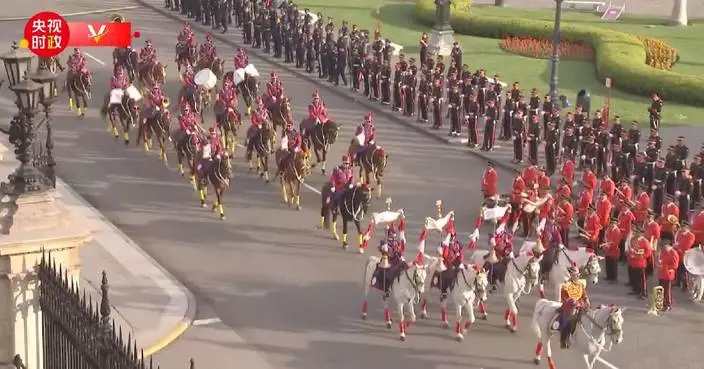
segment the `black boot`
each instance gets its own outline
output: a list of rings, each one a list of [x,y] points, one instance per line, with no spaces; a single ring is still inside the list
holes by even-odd
[[[569,341],[568,343],[570,331],[568,327],[563,327],[561,331],[560,332],[560,348],[565,349],[569,348]]]

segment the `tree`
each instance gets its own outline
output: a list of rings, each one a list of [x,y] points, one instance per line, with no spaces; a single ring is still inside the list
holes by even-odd
[[[673,4],[673,8],[670,20],[674,25],[683,26],[687,26],[688,22],[687,5],[687,0],[674,0]]]

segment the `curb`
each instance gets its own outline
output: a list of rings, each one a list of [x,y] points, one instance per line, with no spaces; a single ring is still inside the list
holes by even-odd
[[[142,347],[143,352],[145,356],[149,356],[161,350],[174,341],[187,330],[195,319],[196,313],[196,299],[192,292],[181,283],[169,272],[136,244],[133,240],[111,222],[93,206],[82,197],[72,188],[57,176],[57,187],[60,185],[86,207],[93,209],[100,220],[104,222],[114,232],[137,251],[142,256],[160,271],[162,272],[165,277],[178,287],[181,292],[186,296],[188,306],[185,314],[177,324],[166,334],[154,342]]]
[[[396,123],[412,129],[416,132],[433,139],[444,144],[452,145],[452,143],[449,139],[429,132],[424,126],[420,126],[400,117],[395,113],[387,109],[383,109],[380,105],[368,102],[366,98],[359,95],[348,93],[343,89],[323,83],[315,78],[288,64],[282,62],[256,49],[233,42],[221,34],[212,33],[211,30],[195,22],[191,22],[191,28],[207,34],[211,34],[216,39],[231,46],[246,48],[247,53],[251,54],[293,74],[298,77],[312,82],[320,87],[348,100],[350,99],[356,103]],[[493,161],[497,167],[511,172],[523,170],[520,167],[494,158],[484,153],[467,149],[462,152],[486,161]],[[171,19],[181,22],[186,18],[167,9],[161,8],[148,3],[146,0],[133,0],[143,7],[151,9]]]
[[[106,13],[119,11],[124,10],[130,10],[140,8],[140,6],[125,6],[123,7],[112,8],[104,9],[100,9],[88,11],[75,12],[73,13],[60,14],[63,18],[68,17],[84,15]],[[32,16],[23,16],[19,17],[12,17],[0,18],[0,22],[7,21],[16,21],[29,20]]]

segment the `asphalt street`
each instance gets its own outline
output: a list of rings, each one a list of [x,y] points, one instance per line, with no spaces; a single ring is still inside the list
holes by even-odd
[[[65,98],[55,109],[55,137],[58,175],[76,190],[194,292],[198,299],[199,318],[220,318],[221,323],[191,328],[189,333],[155,357],[164,368],[181,367],[186,359],[195,356],[200,368],[237,365],[241,351],[256,356],[246,368],[438,368],[530,368],[536,340],[528,325],[535,297],[523,298],[519,332],[513,335],[503,329],[503,300],[493,295],[489,301],[489,321],[480,321],[462,344],[453,342],[450,330],[442,330],[435,319],[412,326],[406,343],[399,342],[396,330],[388,331],[383,326],[379,299],[371,299],[370,321],[360,321],[362,270],[368,256],[360,256],[353,247],[346,252],[325,232],[317,230],[319,195],[307,188],[303,194],[303,211],[297,212],[282,205],[277,184],[267,184],[248,172],[239,152],[237,156],[231,188],[224,202],[228,218],[223,222],[213,213],[199,207],[196,194],[175,169],[175,154],[170,150],[170,166],[163,165],[154,153],[145,153],[141,147],[126,147],[108,134],[98,112],[111,75],[111,49],[86,49],[95,76],[92,105],[85,119],[67,110]],[[410,249],[414,251],[423,218],[435,214],[435,200],[444,200],[447,210],[456,210],[459,231],[464,237],[471,232],[480,203],[479,184],[485,163],[455,147],[447,146],[379,116],[376,120],[378,142],[390,154],[383,198],[374,200],[374,210],[383,210],[386,195],[393,199],[393,208],[403,208],[409,220]],[[625,343],[604,357],[619,368],[704,367],[698,360],[698,338],[701,333],[701,310],[678,295],[680,301],[671,315],[655,318],[645,316],[644,303],[625,297],[624,286],[596,286],[592,291],[594,303],[614,303],[636,307],[626,314]],[[176,36],[182,25],[146,8],[122,12],[142,35],[136,46],[151,38],[162,61],[169,62],[166,90],[174,102],[180,85],[172,62]],[[334,120],[343,124],[339,142],[334,147],[328,168],[336,164],[365,112],[356,103],[320,90]],[[297,122],[303,117],[312,91],[319,87],[250,55],[250,60],[265,77],[273,69],[278,71],[288,95],[292,97]],[[555,351],[558,367],[575,368],[583,364],[574,353]],[[19,38],[20,23],[2,22],[0,26],[4,39]],[[226,58],[226,69],[232,69],[233,47],[217,42],[219,55]],[[305,182],[317,190],[326,179],[316,171]],[[8,91],[2,93],[0,108],[12,113]],[[502,190],[508,190],[511,173],[500,172]],[[431,317],[438,319],[437,301],[431,301]],[[238,340],[220,338],[231,330],[238,334]],[[429,242],[427,251],[432,252],[438,244]],[[380,228],[370,245],[379,241]],[[349,236],[353,245],[357,238],[352,231]],[[208,124],[214,121],[209,113]]]

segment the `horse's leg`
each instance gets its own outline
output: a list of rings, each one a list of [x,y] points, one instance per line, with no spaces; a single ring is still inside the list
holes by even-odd
[[[517,297],[518,297],[520,292],[516,292],[515,294],[510,294],[510,298],[508,299],[509,311],[509,318],[507,322],[509,324],[508,329],[513,333],[517,332],[518,314],[518,308],[516,304]]]
[[[287,187],[286,182],[284,179],[284,176],[282,176],[280,180],[281,186],[282,199],[284,203],[285,204],[289,204]]]
[[[347,249],[348,245],[348,225],[349,219],[346,218],[344,214],[342,214],[343,230],[342,244],[342,248]]]
[[[407,326],[404,315],[404,310],[406,303],[404,302],[398,302],[396,307],[398,318],[399,316],[399,338],[401,341],[405,341],[406,337],[406,328]]]
[[[69,110],[72,110],[74,105],[74,99],[73,88],[70,82],[68,80],[66,83],[66,88],[68,96],[68,104]]]
[[[199,180],[195,182],[197,183],[197,187],[200,203],[202,208],[206,208],[207,206],[207,194],[206,189],[207,191],[207,184],[206,182],[205,184],[203,180]]]
[[[488,318],[488,313],[486,309],[486,305],[484,301],[480,299],[479,298],[478,306],[481,320],[487,320]]]
[[[421,319],[427,319],[429,315],[427,310],[428,302],[426,297],[424,296],[423,295],[421,302]]]
[[[507,305],[507,307],[505,310],[504,318],[505,324],[505,328],[510,330],[512,325],[511,317],[514,298],[514,293],[512,292],[507,292],[506,294],[505,292],[505,297]],[[503,288],[507,288],[506,286]]]
[[[385,298],[383,301],[384,309],[384,317],[387,329],[391,329],[392,325],[391,313],[390,310],[389,305],[389,301],[388,303],[389,298]]]
[[[464,325],[464,329],[465,331],[469,331],[472,325],[475,323],[476,319],[474,311],[474,300],[479,298],[475,295],[475,297],[469,300],[466,307],[468,318]]]
[[[455,333],[455,337],[457,341],[463,341],[464,337],[463,333],[463,329],[462,322],[463,318],[462,311],[463,307],[461,303],[455,302],[454,301],[455,306],[456,314]]]
[[[184,156],[182,150],[181,150],[177,148],[177,152],[178,170],[179,172],[182,177],[185,175],[184,168]]]
[[[339,214],[339,210],[338,210],[333,207],[331,207],[331,210],[332,224],[331,226],[332,236],[334,240],[339,241],[339,236],[337,232],[337,219]],[[331,206],[335,206],[337,205],[335,205],[331,203]]]
[[[266,153],[265,154],[263,157],[263,169],[262,167],[263,173],[263,179],[264,177],[266,183],[268,183],[270,182],[269,173],[269,166],[268,168],[269,162],[269,155],[270,154]]]
[[[324,146],[323,145],[322,152],[322,167],[321,169],[322,175],[326,175],[326,169],[327,153],[328,149]]]
[[[108,114],[110,125],[109,129],[112,133],[114,137],[114,138],[116,142],[119,138],[119,130],[116,123],[114,113],[109,111]]]
[[[543,349],[545,345],[544,341],[546,341],[542,338],[540,338],[537,343],[536,345],[535,352],[535,356],[533,360],[534,365],[539,365],[540,362],[542,358]]]
[[[316,158],[316,162],[311,166],[313,167],[317,166],[317,164],[321,163],[321,159],[319,150],[313,144],[313,150],[312,150]],[[312,142],[312,139],[311,140]]]
[[[216,198],[217,210],[218,208],[219,215],[221,220],[225,220],[226,219],[224,207],[222,200],[222,196],[224,192],[224,187],[223,189],[222,184],[216,185],[215,181],[213,181],[212,185],[213,185]]]
[[[381,198],[382,194],[382,183],[381,178],[378,173],[378,172],[375,171],[374,175],[376,183],[377,189],[377,197],[380,198]]]
[[[164,164],[168,164],[168,160],[166,152],[166,137],[165,139],[164,134],[163,132],[157,136],[160,150],[160,157]]]
[[[449,328],[450,326],[447,313],[447,300],[446,298],[441,301],[440,307],[441,311],[441,323],[443,328]]]
[[[296,210],[301,211],[301,194],[300,196],[301,190],[301,182],[297,180],[293,185],[292,193],[295,194],[295,200]]]
[[[552,353],[551,348],[550,337],[546,337],[544,341],[544,347],[546,351],[546,353],[548,364],[548,368],[551,369],[556,369],[555,363],[554,362],[552,358]]]

